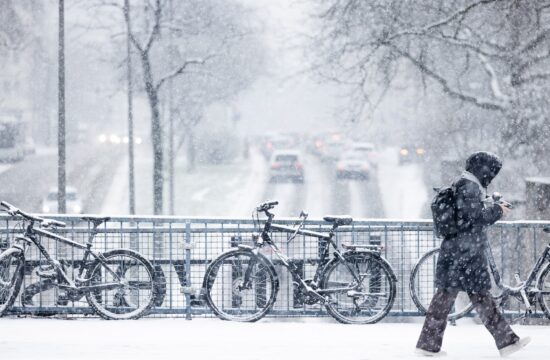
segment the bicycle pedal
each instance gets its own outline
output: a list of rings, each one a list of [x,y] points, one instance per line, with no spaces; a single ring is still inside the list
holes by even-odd
[[[67,306],[69,302],[70,298],[64,293],[61,294],[60,293],[57,299],[57,305],[62,306]]]

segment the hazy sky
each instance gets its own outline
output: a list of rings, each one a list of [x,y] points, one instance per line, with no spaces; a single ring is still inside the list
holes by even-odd
[[[262,129],[276,130],[281,129],[304,130],[314,127],[332,127],[338,99],[336,97],[337,91],[332,87],[315,82],[309,74],[302,74],[308,66],[303,57],[304,34],[311,31],[309,15],[312,9],[309,2],[302,0],[241,0],[241,2],[257,10],[257,14],[265,25],[265,31],[264,36],[269,53],[267,74],[258,79],[250,89],[241,94],[235,102],[236,107],[241,114],[244,124],[254,125]]]

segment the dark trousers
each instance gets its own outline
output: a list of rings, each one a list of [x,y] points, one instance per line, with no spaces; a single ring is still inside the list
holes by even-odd
[[[430,304],[420,336],[416,346],[418,348],[433,352],[438,352],[441,348],[444,333],[447,323],[447,317],[451,310],[458,293],[456,290],[438,289],[435,294]],[[468,294],[473,304],[483,323],[495,340],[498,350],[515,342],[520,339],[513,331],[507,322],[499,312],[493,298],[489,292],[481,292]]]

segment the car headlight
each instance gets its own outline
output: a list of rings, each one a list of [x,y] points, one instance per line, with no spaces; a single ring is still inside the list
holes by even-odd
[[[49,206],[45,205],[43,205],[42,209],[43,213],[49,213],[51,209],[50,208]]]
[[[80,213],[82,209],[81,210],[81,206],[77,205],[73,205],[72,208],[73,213]]]
[[[406,149],[401,149],[400,151],[400,155],[405,156],[407,156],[409,153],[410,152]]]
[[[425,150],[422,148],[418,148],[417,147],[416,152],[418,155],[423,155],[425,154]]]
[[[104,134],[100,134],[102,135],[99,135],[98,139],[100,143],[105,143],[107,140],[107,136]]]

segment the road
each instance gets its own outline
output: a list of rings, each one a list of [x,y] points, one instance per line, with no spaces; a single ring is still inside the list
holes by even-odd
[[[280,204],[275,211],[277,218],[286,217],[297,217],[301,210],[308,212],[311,219],[319,219],[326,214],[348,214],[357,219],[364,218],[386,218],[419,219],[426,202],[426,192],[422,179],[422,168],[418,163],[400,167],[397,163],[397,149],[383,149],[377,172],[373,171],[368,181],[354,180],[336,180],[335,163],[323,162],[318,158],[304,151],[303,161],[305,176],[304,184],[289,183],[268,183],[269,164],[260,153],[258,149],[252,148],[248,159],[240,159],[228,164],[199,164],[194,172],[188,172],[183,154],[177,156],[175,176],[175,215],[184,216],[248,218],[256,205],[265,200],[278,200]],[[137,214],[152,214],[152,193],[151,170],[153,166],[149,146],[142,146],[138,151],[136,159],[136,195]],[[114,180],[106,201],[100,211],[105,214],[126,214],[128,202],[127,159],[123,159],[113,174]],[[166,195],[165,206],[165,213],[168,213],[168,199]]]
[[[356,180],[336,180],[336,165],[332,162],[323,162],[317,157],[306,154],[304,160],[304,174],[305,179],[303,184],[289,183],[271,183],[266,186],[263,199],[279,200],[280,204],[275,211],[278,217],[297,217],[302,209],[309,214],[310,218],[319,218],[328,214],[349,214],[356,218],[384,218],[384,213],[376,173],[374,171],[368,181]]]
[[[280,204],[275,211],[277,218],[298,216],[301,210],[308,212],[311,219],[318,219],[327,214],[348,214],[356,218],[418,218],[425,196],[418,165],[399,167],[391,156],[381,162],[378,171],[374,171],[368,181],[354,180],[337,180],[335,174],[335,164],[321,161],[318,157],[304,153],[305,180],[303,184],[289,183],[267,183],[269,163],[257,152],[252,151],[249,159],[242,159],[229,165],[200,165],[194,173],[187,173],[183,162],[176,170],[176,215],[187,216],[205,216],[248,217],[256,204],[269,199],[278,200]],[[85,144],[74,144],[67,147],[68,184],[77,187],[83,203],[83,213],[127,214],[127,163],[124,146],[92,146]],[[50,188],[57,185],[57,153],[53,148],[28,157],[23,162],[0,166],[0,199],[6,200],[32,212],[41,212],[41,203]],[[151,176],[152,162],[149,155],[149,147],[141,146],[136,165],[136,189],[139,214],[152,214]]]
[[[110,186],[112,179],[112,174],[120,162],[121,154],[125,149],[121,146],[94,146],[87,144],[72,144],[67,146],[67,185],[76,187],[83,204],[83,213],[94,213],[99,211],[105,198],[106,191]],[[42,200],[47,194],[49,189],[57,186],[57,152],[51,148],[29,156],[22,161],[5,167],[0,174],[0,199],[8,201],[21,208],[31,212],[42,212],[41,205]]]

